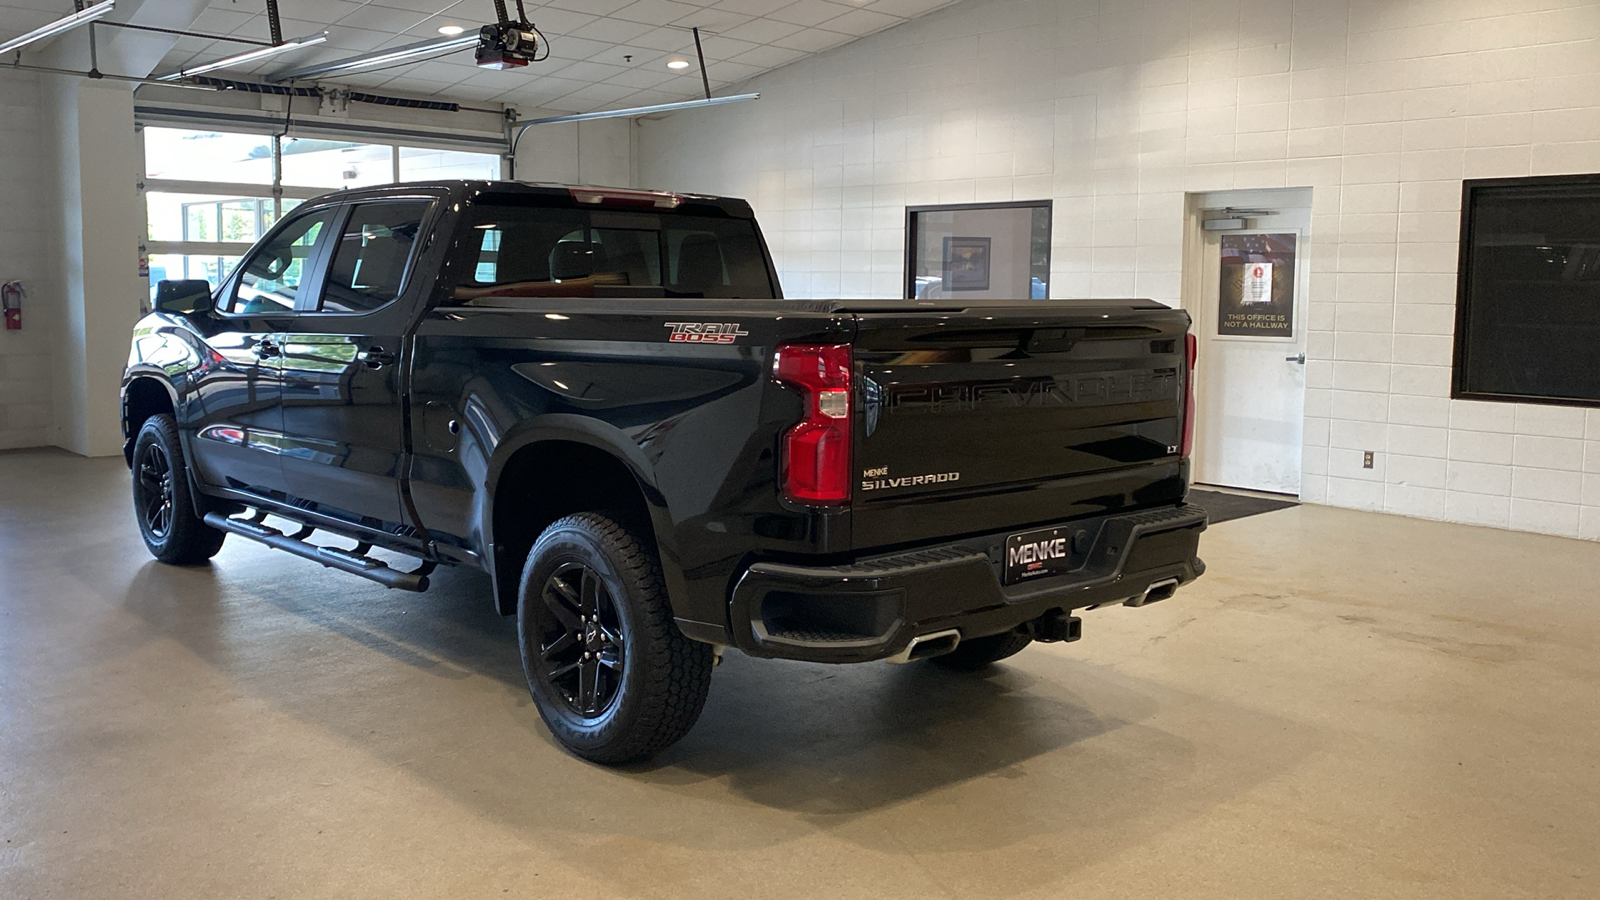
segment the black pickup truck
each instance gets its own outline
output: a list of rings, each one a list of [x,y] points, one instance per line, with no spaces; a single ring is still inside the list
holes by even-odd
[[[232,534],[400,589],[423,591],[436,565],[468,565],[488,572],[499,612],[515,615],[528,684],[555,739],[589,760],[617,762],[648,756],[682,737],[701,713],[713,665],[728,646],[753,656],[834,663],[928,659],[957,668],[980,668],[1037,641],[1077,640],[1080,609],[1161,601],[1204,571],[1195,551],[1206,515],[1186,504],[1194,355],[1187,314],[1147,301],[786,301],[749,205],[740,200],[659,192],[488,182],[451,182],[348,191],[308,202],[283,217],[222,283],[164,282],[134,333],[121,404],[138,526],[153,556],[170,564],[201,564]]]

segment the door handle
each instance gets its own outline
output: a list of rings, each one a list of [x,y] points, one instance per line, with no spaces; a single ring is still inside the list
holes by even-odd
[[[1285,357],[1286,361],[1294,362],[1301,365],[1305,365],[1306,361],[1306,356],[1303,352],[1297,355]]]
[[[254,349],[255,355],[259,358],[263,359],[281,356],[281,350],[273,340],[269,338],[263,338],[257,342]]]
[[[391,352],[386,351],[380,347],[372,347],[360,353],[358,358],[370,369],[379,369],[386,365],[392,364],[395,360],[395,355]]]

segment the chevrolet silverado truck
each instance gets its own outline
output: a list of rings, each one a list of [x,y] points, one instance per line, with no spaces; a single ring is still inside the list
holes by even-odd
[[[830,663],[919,660],[976,670],[1040,641],[1077,640],[1082,609],[1158,602],[1204,572],[1196,551],[1206,514],[1187,504],[1194,353],[1187,314],[1150,301],[786,301],[750,206],[741,200],[675,193],[497,182],[452,182],[351,190],[307,202],[284,215],[214,290],[207,282],[165,282],[134,332],[121,403],[137,524],[151,553],[164,564],[203,564],[231,534],[397,589],[424,591],[436,566],[472,566],[488,573],[497,610],[515,619],[528,686],[554,739],[580,757],[611,764],[649,756],[683,737],[703,709],[713,666],[730,646],[752,656]]]

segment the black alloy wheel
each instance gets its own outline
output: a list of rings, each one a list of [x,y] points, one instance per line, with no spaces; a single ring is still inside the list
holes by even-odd
[[[140,512],[146,533],[157,540],[163,540],[171,533],[173,510],[173,469],[170,458],[159,442],[146,443],[137,462],[136,481],[136,506]]]
[[[141,536],[149,552],[160,562],[177,565],[196,565],[214,557],[222,547],[226,533],[205,523],[196,509],[195,498],[191,496],[183,449],[176,423],[171,415],[157,414],[144,421],[135,438],[132,454],[132,489],[135,516]]]
[[[554,522],[542,532],[529,553],[518,585],[518,637],[528,688],[541,717],[558,743],[581,758],[609,765],[647,758],[684,737],[699,716],[708,694],[713,660],[712,646],[690,640],[678,629],[647,520],[618,513],[580,512]]]
[[[615,701],[621,689],[626,663],[626,627],[618,614],[615,601],[601,574],[580,562],[566,562],[549,575],[541,592],[545,614],[539,616],[540,650],[538,665],[544,678],[573,712],[588,719],[598,717]]]

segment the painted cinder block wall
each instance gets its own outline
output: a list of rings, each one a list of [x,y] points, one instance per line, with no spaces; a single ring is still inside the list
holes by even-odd
[[[1450,400],[1449,389],[1462,178],[1600,171],[1600,3],[1540,0],[968,0],[942,11],[755,79],[740,90],[761,91],[762,100],[644,121],[638,141],[639,184],[746,196],[760,213],[790,297],[895,297],[900,292],[905,205],[1052,198],[1055,202],[1052,296],[1146,296],[1179,304],[1185,192],[1311,186],[1313,206],[1303,497],[1311,502],[1600,540],[1600,410]],[[1362,469],[1362,450],[1377,450],[1376,468]]]
[[[50,281],[54,273],[51,234],[53,219],[46,204],[45,189],[51,177],[41,126],[39,77],[26,71],[0,72],[0,166],[0,281],[21,280],[27,290],[22,331],[0,330],[0,450],[52,444],[53,403],[51,377],[58,299]]]

